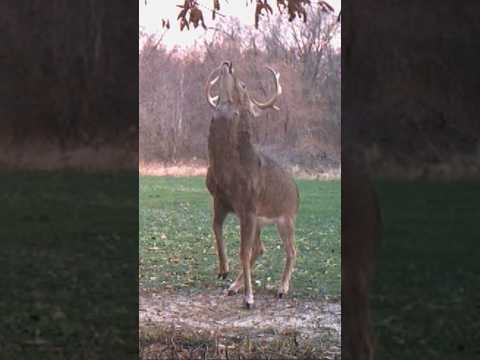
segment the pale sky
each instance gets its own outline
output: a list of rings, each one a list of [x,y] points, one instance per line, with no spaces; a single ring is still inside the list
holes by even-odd
[[[166,31],[162,42],[169,48],[176,46],[186,48],[193,45],[196,40],[204,39],[212,34],[212,30],[204,30],[200,25],[195,29],[180,31],[178,22],[176,18],[179,12],[178,4],[183,4],[183,0],[147,0],[147,4],[145,7],[145,0],[139,0],[139,24],[141,29],[151,34],[161,34],[166,30],[161,27],[163,18],[170,20],[170,29]],[[246,6],[247,0],[223,0],[221,3],[221,8],[220,12],[226,16],[237,17],[244,25],[250,25],[254,30],[254,14],[255,2],[252,3],[248,0],[248,6]],[[197,0],[204,15],[205,21],[207,26],[213,26],[220,16],[215,20],[211,20],[211,14],[212,0]],[[326,0],[335,10],[335,14],[339,13],[341,5],[341,0]],[[275,15],[277,11],[275,0],[271,3]],[[262,20],[267,20],[265,15]]]

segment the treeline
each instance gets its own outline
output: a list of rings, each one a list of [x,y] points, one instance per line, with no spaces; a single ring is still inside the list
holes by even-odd
[[[143,45],[139,57],[140,104],[139,108],[140,130],[140,162],[175,162],[207,159],[207,137],[211,111],[206,102],[204,88],[208,74],[224,60],[232,60],[237,74],[246,84],[255,97],[263,100],[272,93],[273,81],[264,66],[269,65],[279,71],[283,92],[278,104],[280,111],[267,111],[254,120],[254,139],[259,146],[281,160],[309,167],[323,166],[338,167],[340,159],[341,116],[340,111],[341,71],[341,55],[332,38],[339,35],[340,28],[335,16],[311,9],[307,24],[296,22],[289,23],[279,18],[263,24],[259,31],[245,27],[237,22],[218,22],[211,40],[205,40],[187,53],[166,49],[161,38],[141,33]]]

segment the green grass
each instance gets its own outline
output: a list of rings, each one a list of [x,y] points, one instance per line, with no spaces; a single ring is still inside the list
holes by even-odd
[[[480,188],[477,184],[459,183],[448,184],[418,183],[394,183],[380,182],[378,188],[384,223],[384,239],[378,254],[378,264],[372,302],[379,345],[379,359],[471,359],[480,357],[480,233],[479,229],[480,211],[479,205]]]
[[[217,269],[217,259],[211,227],[211,198],[205,186],[204,177],[175,178],[161,177],[140,177],[140,232],[139,245],[140,263],[139,276],[140,286],[146,288],[164,288],[197,290],[222,286],[226,283],[216,279]],[[339,296],[341,279],[340,266],[340,181],[298,180],[301,198],[300,212],[297,219],[296,234],[296,241],[298,252],[297,263],[292,279],[291,287],[294,296]],[[257,289],[275,287],[280,278],[284,263],[284,251],[275,227],[270,225],[261,232],[266,249],[265,255],[258,259],[254,274]],[[230,282],[238,271],[239,227],[236,217],[232,214],[226,220],[224,231],[230,262]]]
[[[65,358],[114,359],[137,352],[137,311],[131,311],[138,307],[137,283],[137,213],[136,174],[112,176],[65,173],[31,173],[2,175],[2,185],[0,215],[2,222],[0,233],[2,244],[0,251],[0,261],[2,268],[0,275],[1,292],[0,299],[0,345],[3,359],[60,359]]]

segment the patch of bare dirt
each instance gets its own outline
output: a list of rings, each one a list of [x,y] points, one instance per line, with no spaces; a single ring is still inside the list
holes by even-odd
[[[207,166],[203,164],[186,164],[182,163],[176,164],[167,164],[151,162],[149,163],[141,162],[139,165],[139,174],[149,176],[206,176],[207,170]]]
[[[159,163],[147,163],[141,162],[139,165],[139,174],[149,176],[206,176],[207,172],[207,165],[203,164],[190,163],[167,164]],[[331,180],[335,180],[340,179],[341,175],[340,167],[323,170],[314,170],[303,168],[297,165],[285,166],[291,172],[293,176],[302,179]]]
[[[194,294],[185,293],[159,292],[141,293],[139,314],[140,328],[174,329],[179,331],[200,332],[215,334],[220,334],[222,338],[246,338],[270,342],[278,340],[284,334],[295,334],[295,341],[304,346],[322,348],[322,359],[335,359],[340,357],[340,343],[341,327],[340,302],[330,300],[307,300],[291,298],[277,299],[269,292],[256,292],[255,297],[255,307],[252,311],[244,309],[242,305],[242,296],[225,296],[222,290],[205,290]]]

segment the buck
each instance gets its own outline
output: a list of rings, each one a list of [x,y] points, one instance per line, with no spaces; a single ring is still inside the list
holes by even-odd
[[[278,109],[275,104],[282,90],[279,81],[279,74],[269,67],[266,68],[272,73],[276,91],[267,101],[262,102],[252,97],[244,83],[236,77],[231,61],[225,61],[209,75],[205,90],[208,103],[213,109],[208,139],[209,165],[205,184],[213,198],[213,230],[219,262],[219,278],[225,279],[229,271],[229,267],[223,235],[223,223],[228,213],[233,213],[238,217],[240,225],[240,255],[241,269],[236,279],[228,289],[227,294],[232,296],[244,288],[244,303],[247,308],[252,308],[254,304],[251,275],[256,259],[263,254],[265,249],[260,237],[262,226],[275,223],[286,253],[285,267],[277,293],[279,298],[287,294],[296,256],[296,250],[294,242],[295,221],[299,206],[299,194],[298,189],[292,177],[270,158],[256,150],[251,140],[251,118],[259,115],[261,110],[272,108]],[[218,96],[212,96],[212,87],[218,85]]]

